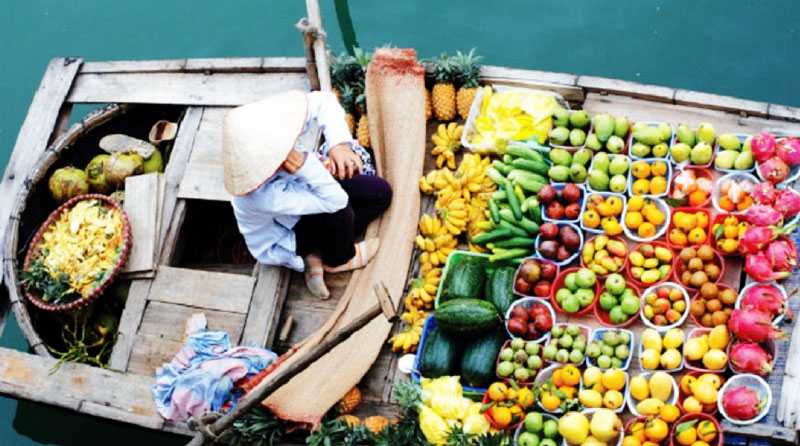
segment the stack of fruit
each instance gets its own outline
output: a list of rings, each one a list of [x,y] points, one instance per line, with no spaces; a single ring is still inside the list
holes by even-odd
[[[673,253],[671,249],[665,245],[657,243],[642,243],[631,252],[628,257],[628,277],[642,285],[648,286],[665,280],[669,277],[672,270],[673,257]]]
[[[675,247],[684,247],[690,245],[704,245],[708,240],[708,236],[707,231],[709,226],[710,212],[697,208],[676,208],[673,212],[668,232],[668,242]]]
[[[536,252],[543,258],[557,261],[560,264],[567,264],[577,255],[582,243],[582,233],[576,226],[567,223],[559,224],[555,224],[551,222],[546,222],[541,225],[538,236],[536,240]]]
[[[571,183],[560,186],[544,185],[537,194],[538,200],[542,207],[541,211],[545,221],[557,221],[578,222],[584,197],[584,192],[582,188]]]
[[[722,278],[723,273],[724,261],[720,255],[711,247],[707,245],[702,245],[697,247],[687,247],[682,249],[676,259],[673,266],[675,277],[686,288],[700,289],[704,284],[709,282],[716,283]]]
[[[594,332],[593,339],[587,348],[586,353],[589,358],[588,362],[590,366],[602,369],[616,368],[619,369],[627,369],[632,354],[633,340],[632,332],[625,330],[599,330]]]
[[[762,179],[776,185],[797,178],[797,167],[800,163],[800,139],[795,137],[785,138],[776,141],[774,135],[766,132],[761,132],[753,137],[751,141],[751,149],[756,162],[758,176]]]
[[[599,321],[604,325],[621,326],[626,326],[632,324],[640,310],[640,299],[637,290],[627,285],[626,281],[622,275],[617,273],[607,275],[604,285],[600,290],[600,295],[598,299],[598,305],[595,306],[595,313]]]
[[[584,314],[589,311],[597,296],[598,288],[596,274],[590,268],[572,268],[561,272],[557,278],[553,288],[555,292],[551,297],[551,302],[559,312],[573,314]]]
[[[555,183],[564,183],[569,182],[581,184],[586,181],[588,164],[592,158],[592,152],[584,148],[580,149],[573,154],[564,149],[558,148],[553,148],[549,153],[549,157],[552,164],[547,174],[551,181]]]
[[[586,327],[582,327],[576,324],[561,324],[553,326],[550,339],[544,348],[542,354],[545,360],[556,362],[563,364],[582,364],[585,357],[584,355],[590,330]]]
[[[600,192],[610,191],[617,193],[623,193],[627,187],[627,176],[630,165],[630,158],[625,155],[610,155],[602,152],[594,155],[588,176],[587,184],[590,190]]]
[[[585,145],[587,134],[590,130],[590,119],[588,113],[583,110],[570,111],[559,106],[553,113],[553,127],[550,131],[549,135],[549,143],[553,146],[559,146],[571,148],[580,148]]]
[[[502,430],[515,428],[521,424],[524,418],[524,410],[531,406],[535,401],[535,396],[533,391],[529,387],[523,386],[519,386],[514,382],[510,380],[509,384],[502,382],[495,382],[490,385],[484,395],[483,404],[484,415],[489,422],[495,429]]]
[[[667,208],[664,202],[656,198],[646,198],[637,195],[630,198],[623,217],[624,221],[624,230],[629,238],[644,240],[651,240],[661,235],[666,229]]]
[[[772,183],[766,182],[760,182],[754,187],[752,194],[754,205],[747,210],[745,216],[749,223],[758,226],[787,226],[796,220],[800,211],[800,193],[790,188],[776,189]]]
[[[509,318],[506,324],[507,329],[511,336],[519,337],[528,341],[540,341],[550,331],[554,321],[551,312],[552,311],[544,302],[534,298],[527,298],[515,302],[508,312]]]
[[[628,195],[643,195],[662,196],[666,195],[668,183],[667,177],[671,175],[671,168],[667,162],[659,160],[639,160],[632,163],[628,177],[629,186],[628,189]]]
[[[717,408],[718,392],[723,383],[723,379],[718,374],[712,373],[691,372],[684,375],[680,381],[680,390],[679,403],[684,413],[711,413],[715,412]]]
[[[714,154],[714,149],[716,141],[716,132],[712,124],[706,123],[701,123],[695,133],[687,124],[679,124],[676,132],[676,136],[670,151],[670,158],[675,164],[688,162],[693,165],[708,167]]]
[[[714,178],[710,171],[706,169],[694,168],[687,168],[679,171],[673,178],[670,189],[669,197],[675,200],[685,200],[689,206],[696,207],[702,207],[707,206],[714,187]]]
[[[628,376],[625,372],[617,368],[611,368],[603,371],[595,367],[589,367],[584,371],[581,389],[578,395],[579,400],[585,408],[598,408],[602,407],[619,412],[621,411],[624,403],[624,391],[627,384]]]
[[[579,408],[580,404],[577,398],[577,393],[581,378],[580,372],[578,368],[572,365],[560,367],[558,365],[555,365],[543,370],[536,379],[538,387],[539,404],[542,409],[552,413],[564,412],[573,408]]]
[[[513,379],[522,384],[530,383],[543,365],[542,352],[540,345],[532,341],[526,341],[521,338],[515,338],[506,342],[500,352],[496,369],[497,376],[504,379]]]
[[[667,372],[661,371],[656,371],[643,374],[631,378],[629,386],[629,394],[628,407],[634,415],[649,416],[654,416],[659,415],[662,409],[665,404],[673,404],[677,399],[676,385],[673,379]]]
[[[688,338],[684,346],[684,352],[687,362],[686,366],[690,369],[719,372],[724,371],[728,363],[728,359],[726,351],[731,339],[730,334],[726,325],[718,325],[712,329],[702,328],[693,329],[689,334]]]
[[[688,309],[688,293],[675,283],[668,282],[656,287],[652,287],[644,292],[644,305],[641,312],[646,325],[663,329],[678,326],[682,323],[686,316]]]
[[[674,422],[680,417],[680,411],[675,405],[667,404],[662,406],[659,414],[652,416],[643,416],[632,419],[626,424],[624,433],[623,446],[643,446],[641,445],[654,446],[660,444],[668,437],[670,429],[669,424]],[[694,445],[697,446],[706,446],[704,445]]]
[[[603,446],[616,444],[621,440],[622,422],[614,412],[608,409],[598,409],[594,410],[588,410],[582,413],[576,412],[569,412],[559,419],[559,432],[567,444],[571,445],[594,446]]]
[[[751,149],[750,141],[753,137],[748,137],[744,135],[735,135],[727,133],[719,135],[718,140],[717,152],[714,158],[714,165],[716,169],[723,171],[737,170],[742,171],[750,171],[754,166],[754,158]],[[741,143],[744,139],[744,144]]]
[[[710,328],[722,325],[726,325],[735,305],[737,297],[735,292],[728,285],[705,282],[692,300],[690,306],[690,314],[697,325]]]
[[[592,119],[592,130],[586,140],[586,147],[596,152],[604,150],[614,154],[624,153],[626,149],[626,142],[630,129],[630,125],[629,120],[625,117],[620,117],[614,118],[608,114],[597,114]]]
[[[634,158],[666,158],[668,154],[670,142],[672,138],[673,130],[671,125],[664,123],[650,123],[638,122],[633,125],[631,135],[631,140],[629,141],[630,153]]]
[[[736,215],[726,215],[722,214],[714,217],[716,222],[712,227],[712,234],[714,235],[715,245],[718,251],[727,255],[738,255],[739,240],[749,226],[748,222],[744,220],[740,220]]]
[[[687,415],[680,419],[685,420],[675,425],[672,432],[675,445],[687,446],[710,445],[716,441],[720,428],[712,418],[699,418]]]
[[[583,212],[581,219],[581,226],[588,231],[593,232],[603,232],[607,235],[614,236],[621,234],[623,231],[620,221],[625,205],[625,197],[621,195],[606,193],[591,193],[585,202]]]
[[[715,208],[720,212],[735,212],[739,213],[744,212],[753,205],[753,201],[752,192],[758,180],[751,175],[745,174],[728,174],[717,181],[712,197]]]
[[[526,414],[523,425],[518,432],[516,439],[516,446],[560,446],[562,440],[558,432],[558,422],[554,416],[537,412],[530,412]]]
[[[589,268],[601,277],[613,272],[624,269],[627,258],[627,246],[622,239],[616,238],[611,238],[606,235],[600,235],[591,239],[584,244],[581,255],[581,265],[585,267]]]
[[[518,294],[543,298],[549,298],[553,281],[556,277],[558,272],[558,266],[549,261],[535,258],[526,258],[520,266],[515,279],[514,286],[514,291]]]
[[[684,332],[679,328],[673,328],[666,332],[663,337],[655,329],[647,328],[642,331],[641,337],[640,360],[640,365],[642,370],[653,370],[662,369],[670,372],[678,370],[683,367],[683,358],[679,349],[683,343],[684,339]]]

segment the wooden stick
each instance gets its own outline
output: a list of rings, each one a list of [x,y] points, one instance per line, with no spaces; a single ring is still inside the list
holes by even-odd
[[[204,424],[201,419],[193,428],[198,432],[186,446],[200,446],[205,444],[207,438],[215,438],[227,429],[239,418],[251,410],[273,392],[285,384],[343,341],[347,340],[350,336],[368,324],[377,316],[384,313],[382,305],[378,303],[341,329],[323,341],[304,356],[281,372],[271,377],[267,383],[256,391],[253,395],[242,401],[232,410],[209,425]],[[381,287],[376,284],[374,288],[380,300],[389,298],[382,293],[387,293],[385,286]],[[386,319],[393,320],[394,316]]]
[[[326,48],[324,34],[324,29],[321,20],[321,15],[318,0],[306,0],[306,5],[309,23],[311,26],[316,28],[319,32],[314,41],[314,49],[316,60],[317,72],[319,79],[321,91],[331,91],[331,83],[330,74],[326,52]]]

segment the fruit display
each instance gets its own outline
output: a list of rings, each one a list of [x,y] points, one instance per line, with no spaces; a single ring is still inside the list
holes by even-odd
[[[604,192],[608,191],[618,193],[624,193],[627,187],[628,179],[628,173],[630,166],[630,159],[627,155],[617,154],[608,154],[601,152],[594,155],[588,174],[587,184],[589,190],[597,192]]]
[[[754,186],[752,193],[754,204],[746,211],[745,216],[746,220],[750,223],[757,226],[782,226],[794,221],[800,212],[800,193],[790,188],[780,189],[776,189],[772,183],[766,182],[760,182]]]
[[[531,407],[535,401],[535,394],[529,387],[517,385],[514,381],[510,381],[508,384],[503,382],[494,382],[490,384],[484,396],[482,410],[485,417],[492,427],[499,430],[503,430],[516,429],[523,422],[525,415],[525,409]]]
[[[684,360],[680,349],[684,342],[684,333],[682,329],[678,328],[672,328],[662,335],[653,328],[645,328],[642,332],[639,353],[639,361],[641,370],[662,370],[670,372],[680,370],[684,365]]]
[[[784,235],[793,231],[797,226],[791,225],[785,228],[751,226],[746,229],[740,240],[739,247],[740,253],[745,254],[745,261],[744,270],[751,279],[760,282],[766,282],[779,280],[789,277],[792,271],[798,264],[798,250],[793,240]]]
[[[718,325],[712,329],[704,328],[696,328],[691,331],[688,336],[683,349],[686,360],[686,368],[692,370],[711,372],[722,372],[727,368],[728,362],[727,350],[731,339],[730,334],[726,325]]]
[[[713,235],[713,244],[720,253],[730,256],[738,256],[739,252],[739,241],[750,224],[743,218],[730,214],[717,214],[711,227],[711,235]]]
[[[722,446],[723,442],[724,434],[721,427],[715,418],[704,414],[686,414],[675,423],[672,429],[671,433],[674,445],[689,446],[701,444]]]
[[[735,292],[730,286],[723,284],[716,284],[709,282],[705,282],[692,299],[690,303],[690,313],[693,320],[697,326],[711,328],[722,325],[727,325],[728,320],[734,308],[737,297]]]
[[[628,256],[627,273],[628,280],[632,281],[637,285],[647,287],[667,280],[671,275],[674,254],[667,244],[659,242],[651,242],[647,243],[642,243],[632,250]]]
[[[724,275],[724,261],[721,255],[708,245],[701,245],[699,246],[691,246],[681,249],[673,264],[674,276],[676,280],[688,289],[699,289],[707,282],[716,283],[721,280]]]
[[[714,152],[716,145],[716,132],[712,124],[706,123],[701,123],[695,132],[687,124],[679,124],[677,128],[674,140],[669,152],[670,160],[677,164],[684,163],[697,166],[709,167],[714,156]]]
[[[563,366],[558,364],[554,364],[542,370],[536,378],[536,382],[539,407],[548,412],[553,413],[563,413],[575,409],[579,409],[581,406],[577,398],[577,395],[581,380],[581,374],[579,369],[573,365],[569,365]]]
[[[761,179],[777,185],[792,180],[796,179],[800,162],[800,139],[794,137],[778,139],[768,132],[761,132],[753,137],[751,141],[751,149],[756,162],[756,172]]]
[[[672,175],[672,168],[670,164],[662,160],[648,158],[633,161],[628,174],[628,181],[627,192],[629,196],[640,195],[648,195],[658,197],[667,196],[668,180]]]
[[[719,396],[719,391],[725,380],[721,375],[717,373],[698,371],[694,370],[687,373],[682,376],[679,381],[679,392],[678,405],[684,413],[701,413],[714,414],[717,410],[717,403]]]
[[[590,132],[591,126],[591,121],[587,112],[583,110],[568,110],[562,107],[558,107],[553,113],[553,126],[548,135],[550,145],[554,147],[571,148],[584,148],[587,136]]]
[[[622,327],[631,325],[638,317],[640,309],[640,298],[638,290],[627,284],[623,276],[617,273],[611,273],[606,277],[603,285],[600,289],[597,304],[595,305],[594,312],[600,323],[607,326]]]
[[[708,232],[709,231],[711,215],[709,211],[699,208],[691,207],[673,209],[667,232],[667,241],[674,249],[685,247],[691,245],[702,245],[707,244],[710,240]]]
[[[403,392],[417,395],[421,392],[425,392],[425,398],[415,397],[419,400],[414,404],[419,414],[418,419],[420,429],[428,442],[435,444],[444,444],[450,429],[450,423],[458,422],[463,425],[464,430],[479,435],[488,433],[491,427],[489,423],[481,412],[482,407],[481,403],[465,397],[457,376],[445,376],[435,379],[421,378],[419,387],[414,387]],[[403,388],[411,386],[410,381],[401,381]]]
[[[725,418],[737,424],[751,424],[762,418],[769,411],[771,400],[771,394],[765,380],[753,375],[739,375],[730,379],[720,392],[722,396],[718,404],[720,411]]]
[[[537,343],[533,341],[526,341],[521,338],[513,338],[505,343],[502,348],[498,357],[496,369],[497,376],[502,379],[514,379],[519,385],[527,385],[531,383],[538,372],[543,366],[542,347]]]
[[[538,297],[548,299],[550,294],[552,284],[556,277],[559,271],[559,266],[552,262],[547,260],[534,258],[526,258],[521,264],[516,274],[514,281],[514,292],[520,295]]]
[[[676,283],[670,282],[665,283],[649,288],[642,293],[643,304],[641,310],[641,316],[646,325],[662,331],[679,326],[682,324],[688,314],[689,297],[686,291]]]
[[[754,308],[769,313],[773,318],[773,324],[779,323],[789,311],[788,306],[788,295],[783,287],[775,283],[756,283],[754,282],[744,287],[740,292],[734,305],[734,309],[747,308]]]
[[[589,312],[597,297],[597,293],[599,289],[595,272],[588,268],[570,268],[559,273],[552,288],[551,297],[551,303],[556,311],[567,314],[574,314],[579,315]]]
[[[581,148],[573,153],[561,148],[552,148],[548,154],[552,165],[548,170],[547,175],[552,183],[574,183],[581,184],[585,182],[587,177],[587,170],[592,157],[592,153],[589,149]]]
[[[650,158],[662,158],[666,159],[669,153],[669,145],[672,141],[673,129],[671,125],[666,123],[653,123],[637,122],[633,124],[631,135],[628,146],[630,155],[635,159]]]
[[[558,419],[554,416],[549,414],[533,411],[527,413],[523,423],[518,429],[515,435],[515,442],[517,446],[560,446],[563,440],[558,432]]]
[[[582,228],[589,232],[602,233],[609,236],[613,236],[620,235],[623,231],[621,223],[621,216],[626,205],[626,198],[622,195],[610,193],[590,193],[588,197],[584,202],[580,222]]]
[[[531,341],[542,342],[549,333],[555,321],[555,316],[553,311],[548,302],[544,300],[536,298],[524,298],[515,302],[509,309],[506,316],[506,329],[511,337],[519,337],[527,341]]]
[[[539,234],[536,240],[536,252],[539,257],[555,261],[557,265],[564,265],[569,263],[578,255],[583,243],[583,234],[578,227],[573,224],[567,223],[560,223],[544,222],[539,229]]]
[[[732,173],[719,178],[716,183],[712,195],[712,203],[717,212],[721,213],[726,212],[739,214],[744,212],[753,205],[754,201],[752,194],[756,185],[759,181],[751,175],[740,173]]]
[[[624,409],[625,398],[625,392],[628,381],[628,374],[618,368],[609,368],[604,370],[594,367],[587,367],[583,374],[581,385],[581,389],[578,394],[578,398],[582,405],[587,409],[598,408],[606,408],[618,413]]]
[[[634,196],[629,198],[627,206],[623,214],[623,231],[628,238],[639,241],[648,241],[656,239],[665,233],[669,224],[669,211],[666,203],[657,198],[651,197]]]
[[[666,440],[670,433],[670,425],[676,421],[680,416],[680,411],[677,406],[670,404],[666,404],[661,407],[659,414],[651,416],[642,416],[630,419],[625,425],[622,445],[626,446],[643,445],[656,445],[661,444]]]
[[[588,327],[575,324],[558,324],[553,326],[551,331],[549,340],[542,350],[542,355],[545,360],[562,364],[570,364],[579,365],[583,364],[585,357],[585,352],[591,331]]]
[[[685,200],[686,204],[691,207],[704,207],[709,205],[715,182],[713,174],[708,169],[692,168],[686,168],[676,172],[671,181],[670,186],[669,198],[676,200]]]
[[[602,369],[614,368],[624,370],[628,369],[633,352],[633,332],[622,329],[601,329],[593,331],[593,339],[586,349],[586,354],[588,358],[587,363],[590,367]]]
[[[578,222],[584,200],[584,192],[583,188],[572,183],[568,183],[564,185],[544,185],[536,195],[542,208],[541,212],[544,221],[561,221],[577,223]]]
[[[606,113],[596,114],[592,119],[592,128],[586,140],[586,148],[599,152],[604,150],[613,154],[620,154],[627,152],[627,146],[626,142],[629,137],[631,126],[627,117],[620,116],[615,118]]]
[[[722,172],[741,171],[747,172],[752,170],[754,166],[754,159],[750,144],[752,137],[747,135],[726,133],[718,136],[716,151],[714,158],[714,168]]]
[[[599,235],[590,239],[585,243],[581,253],[581,266],[586,267],[595,272],[598,277],[603,277],[610,273],[616,272],[624,270],[627,262],[627,246],[621,238],[617,237],[610,237],[606,235]]]
[[[657,371],[653,372],[647,372],[630,378],[627,403],[629,410],[636,416],[655,416],[659,415],[665,405],[674,405],[677,400],[678,388],[676,383],[672,376],[668,373],[663,371]]]
[[[742,309],[737,309],[732,312],[728,323],[728,327],[736,338],[747,342],[760,343],[769,340],[782,338],[786,335],[785,331],[772,324],[772,320],[768,312],[762,311],[755,307],[747,307]]]

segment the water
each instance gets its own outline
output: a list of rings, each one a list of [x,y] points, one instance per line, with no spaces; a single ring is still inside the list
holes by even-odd
[[[393,2],[322,0],[322,12],[332,49],[340,53],[353,40],[368,49],[388,42],[398,47],[416,47],[421,58],[435,56],[444,51],[476,47],[488,64],[626,79],[646,83],[697,90],[800,107],[800,91],[795,84],[800,67],[800,31],[796,19],[800,14],[800,3],[771,1],[713,2],[533,2],[519,0],[489,3],[473,0],[427,2],[420,0]],[[0,18],[2,61],[0,68],[0,162],[4,168],[33,95],[50,57],[81,56],[87,61],[220,57],[302,56],[302,41],[293,25],[305,12],[301,1],[239,1],[187,0],[122,2],[33,0],[5,3]],[[0,445],[91,445],[112,439],[117,445],[184,444],[181,438],[134,428],[44,406],[0,397]],[[26,350],[26,343],[12,317],[0,339],[1,346]],[[354,34],[338,24],[337,13],[346,11],[348,2]]]

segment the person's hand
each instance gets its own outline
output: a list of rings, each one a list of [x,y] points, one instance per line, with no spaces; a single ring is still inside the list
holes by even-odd
[[[291,174],[295,174],[304,164],[306,159],[307,153],[298,151],[293,148],[282,165],[283,169]]]
[[[347,178],[351,178],[356,173],[362,173],[363,167],[363,162],[360,156],[351,150],[346,144],[342,143],[331,148],[329,152],[331,174],[340,180]]]

